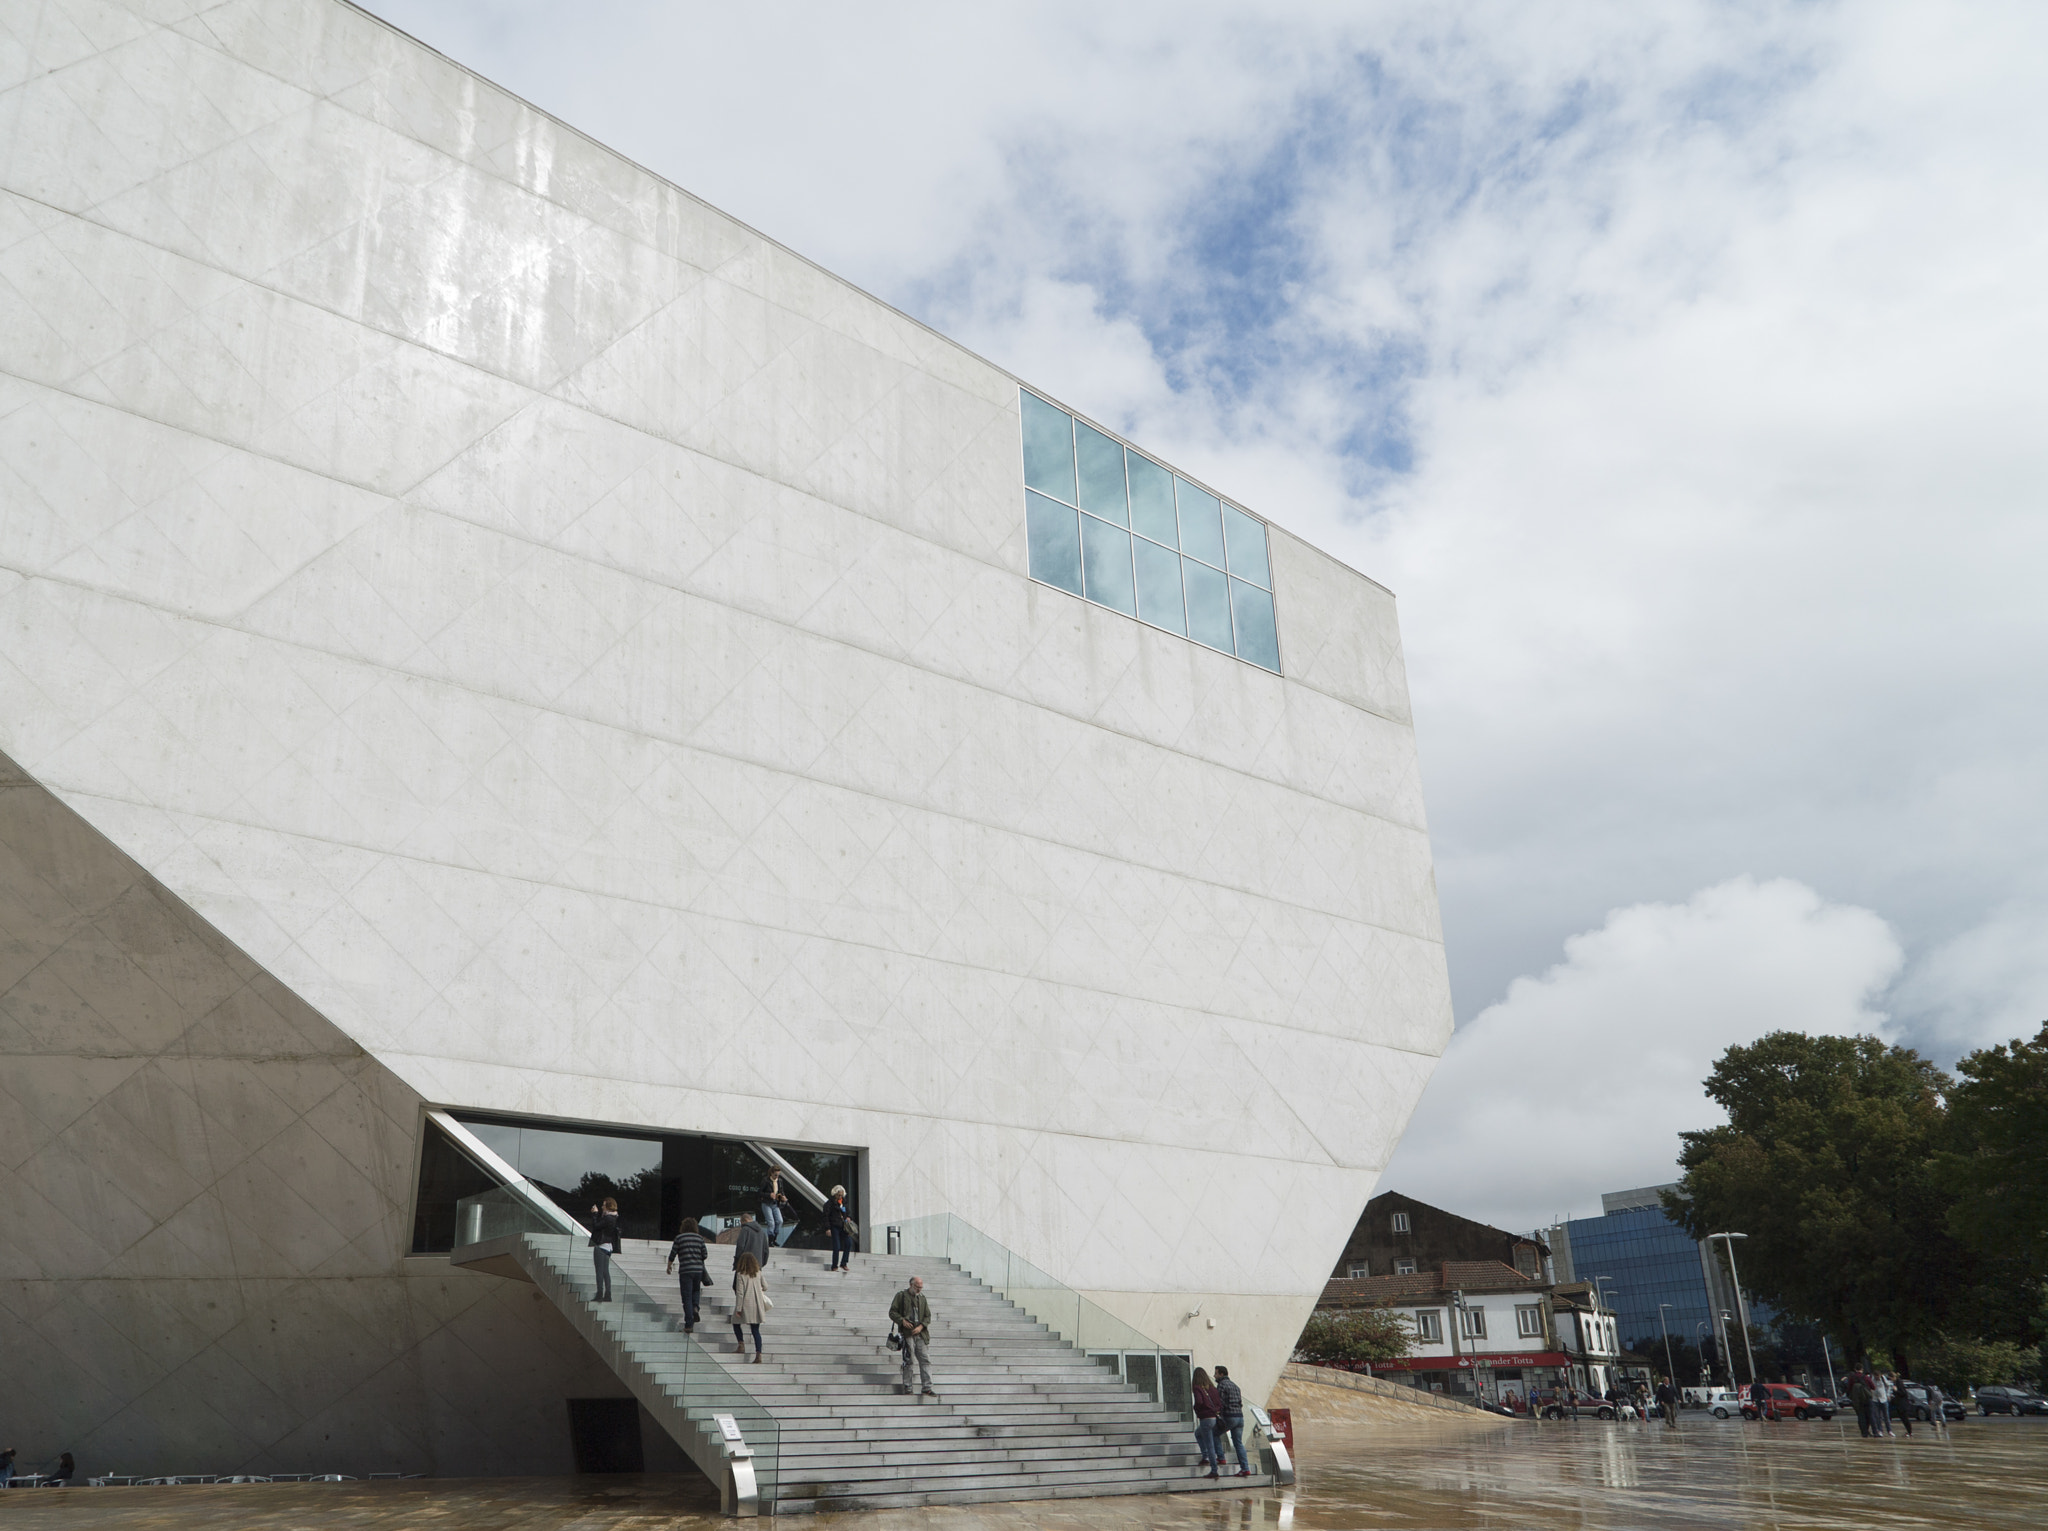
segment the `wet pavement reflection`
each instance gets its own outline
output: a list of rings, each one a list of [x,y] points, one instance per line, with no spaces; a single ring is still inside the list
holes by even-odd
[[[1302,1423],[1300,1483],[1292,1490],[1064,1501],[819,1516],[808,1524],[893,1531],[1108,1531],[1111,1527],[1147,1531],[1352,1531],[1356,1528],[1693,1528],[2036,1527],[2048,1511],[2048,1421],[1971,1419],[1943,1434],[1862,1441],[1852,1423],[1759,1425],[1698,1420],[1673,1433],[1656,1424],[1507,1424],[1487,1430],[1420,1425]],[[320,1485],[299,1484],[7,1491],[0,1507],[10,1526],[180,1531],[227,1526],[297,1531],[387,1531],[425,1526],[492,1531],[635,1531],[644,1527],[723,1527],[708,1485],[697,1479],[586,1477]]]

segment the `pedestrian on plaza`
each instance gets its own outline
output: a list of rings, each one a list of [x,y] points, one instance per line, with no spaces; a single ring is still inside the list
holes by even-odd
[[[6,1487],[11,1481],[15,1473],[15,1460],[17,1456],[17,1448],[10,1447],[0,1451],[0,1488]]]
[[[771,1243],[779,1245],[784,1241],[782,1230],[787,1223],[793,1229],[794,1219],[791,1205],[781,1186],[781,1169],[772,1169],[767,1182],[761,1192],[761,1220]]]
[[[743,1324],[751,1327],[755,1349],[752,1363],[759,1364],[762,1359],[761,1325],[772,1302],[767,1293],[759,1260],[749,1253],[739,1253],[735,1258],[733,1324],[737,1353],[743,1357],[746,1352]]]
[[[73,1454],[67,1451],[61,1454],[56,1466],[45,1479],[42,1487],[58,1487],[69,1486],[75,1474],[75,1464]]]
[[[1656,1395],[1662,1417],[1668,1428],[1676,1430],[1678,1425],[1679,1392],[1670,1379],[1666,1377],[1659,1386]]]
[[[734,1239],[735,1254],[745,1253],[754,1255],[758,1265],[765,1268],[772,1245],[769,1235],[754,1219],[754,1213],[742,1212],[740,1225]]]
[[[1873,1376],[1873,1410],[1874,1432],[1890,1438],[1896,1434],[1891,1428],[1890,1415],[1893,1390],[1888,1373],[1878,1372]]]
[[[835,1269],[843,1274],[849,1271],[855,1228],[854,1220],[846,1201],[847,1193],[844,1187],[835,1185],[831,1189],[824,1212],[831,1240],[832,1264],[828,1269]]]
[[[596,1300],[600,1302],[613,1300],[609,1270],[611,1257],[621,1251],[622,1244],[616,1199],[607,1197],[600,1206],[593,1205],[590,1210],[594,1220],[588,1241],[593,1253],[596,1276]]]
[[[888,1315],[899,1340],[901,1355],[901,1380],[897,1389],[900,1394],[910,1394],[913,1357],[918,1367],[922,1396],[937,1396],[932,1384],[928,1348],[931,1313],[929,1302],[923,1294],[922,1277],[913,1276],[892,1302]]]
[[[1206,1479],[1216,1479],[1221,1458],[1216,1439],[1216,1427],[1221,1405],[1219,1396],[1206,1369],[1196,1368],[1193,1374],[1193,1389],[1196,1439]]]
[[[708,1249],[695,1218],[685,1218],[669,1252],[666,1270],[675,1273],[680,1265],[679,1281],[685,1320],[684,1333],[692,1333],[700,1318],[700,1288],[709,1284],[707,1265]]]
[[[1868,1438],[1878,1433],[1874,1428],[1873,1411],[1874,1392],[1869,1375],[1860,1368],[1849,1375],[1848,1382],[1849,1397],[1856,1412],[1861,1436]]]
[[[1227,1367],[1219,1365],[1215,1373],[1215,1386],[1220,1404],[1216,1428],[1216,1454],[1219,1464],[1225,1463],[1225,1445],[1233,1445],[1239,1466],[1238,1477],[1251,1477],[1243,1440],[1244,1409],[1241,1389],[1230,1377]]]
[[[1912,1398],[1906,1387],[1906,1378],[1902,1375],[1886,1374],[1891,1386],[1891,1411],[1904,1426],[1906,1435],[1910,1438],[1913,1434],[1911,1414],[1912,1410]]]
[[[1945,1402],[1944,1395],[1938,1385],[1930,1381],[1925,1386],[1929,1421],[1931,1433],[1938,1434],[1946,1433],[1948,1429],[1944,1406]]]
[[[1750,1391],[1750,1401],[1755,1410],[1759,1422],[1773,1417],[1770,1411],[1770,1396],[1767,1386],[1759,1380],[1753,1379]]]

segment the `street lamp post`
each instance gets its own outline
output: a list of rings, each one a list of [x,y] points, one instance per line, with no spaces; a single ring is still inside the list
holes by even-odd
[[[1733,1251],[1733,1240],[1747,1238],[1743,1233],[1726,1232],[1709,1235],[1710,1241],[1716,1239],[1727,1241],[1726,1246],[1730,1264],[1730,1274],[1736,1301],[1736,1311],[1744,1339],[1746,1359],[1751,1376],[1752,1387],[1756,1383],[1757,1377],[1746,1317],[1746,1309],[1740,1289],[1739,1276]]]
[[[1672,1358],[1668,1328],[1665,1318],[1665,1311],[1675,1305],[1667,1303],[1659,1303],[1660,1329],[1662,1333],[1667,1357],[1667,1381],[1676,1397],[1678,1390]]]

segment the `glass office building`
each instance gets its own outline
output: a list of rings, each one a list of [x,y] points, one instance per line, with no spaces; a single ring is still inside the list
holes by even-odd
[[[1720,1338],[1717,1314],[1738,1312],[1735,1295],[1716,1259],[1664,1212],[1657,1194],[1671,1187],[1653,1187],[1603,1196],[1603,1216],[1570,1220],[1554,1227],[1549,1236],[1558,1281],[1596,1281],[1617,1314],[1624,1348],[1654,1358],[1662,1354],[1666,1334],[1674,1347],[1694,1347],[1718,1366]],[[1764,1308],[1748,1304],[1748,1320],[1754,1334],[1770,1317]],[[1739,1329],[1731,1326],[1727,1341],[1739,1357],[1742,1351]]]

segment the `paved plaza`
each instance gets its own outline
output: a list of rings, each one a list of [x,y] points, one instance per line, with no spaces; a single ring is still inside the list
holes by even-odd
[[[2048,1511],[2048,1422],[1971,1419],[1943,1437],[1863,1441],[1852,1424],[1758,1426],[1690,1420],[1675,1436],[1652,1424],[1510,1425],[1483,1432],[1420,1426],[1310,1424],[1301,1432],[1301,1481],[1294,1491],[932,1508],[819,1517],[818,1524],[871,1526],[877,1531],[1111,1531],[1226,1531],[1230,1528],[1291,1527],[1303,1531],[1351,1531],[1355,1528],[1914,1527],[2035,1527]],[[258,1531],[454,1531],[620,1531],[640,1527],[709,1528],[723,1524],[708,1486],[692,1479],[589,1477],[11,1492],[4,1500],[11,1526],[166,1531],[230,1526]]]

